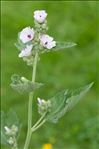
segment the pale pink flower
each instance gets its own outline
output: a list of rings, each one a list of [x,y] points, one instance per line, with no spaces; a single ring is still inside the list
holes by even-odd
[[[30,41],[34,38],[34,29],[29,27],[24,28],[22,31],[21,31],[19,36],[20,40],[24,43],[26,43]]]
[[[27,57],[31,55],[31,50],[32,52],[33,45],[27,45],[25,49],[23,49],[19,55],[19,57]]]
[[[56,43],[53,39],[53,38],[48,35],[44,34],[40,36],[40,44],[44,47],[48,49],[51,49],[56,46]]]
[[[34,13],[34,19],[39,23],[43,23],[45,20],[47,16],[47,14],[45,10],[36,10]]]

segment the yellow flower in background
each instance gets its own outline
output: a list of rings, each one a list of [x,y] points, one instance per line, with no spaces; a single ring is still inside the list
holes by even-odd
[[[45,143],[42,147],[42,149],[52,149],[52,144],[48,143],[46,145]]]

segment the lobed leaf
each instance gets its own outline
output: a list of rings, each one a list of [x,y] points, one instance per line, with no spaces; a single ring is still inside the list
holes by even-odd
[[[70,48],[77,45],[76,43],[72,42],[56,42],[56,47],[51,50],[56,51],[64,49]]]
[[[70,48],[77,45],[76,43],[72,42],[56,42],[56,47],[55,47],[51,49],[42,49],[41,52],[42,53],[48,52],[61,50],[65,49]]]
[[[33,83],[33,82],[23,77],[21,77],[18,75],[14,75],[16,74],[12,75],[12,78],[11,76],[12,83],[10,85],[14,90],[21,94],[26,93],[32,92],[33,91],[39,88],[44,84],[40,83],[36,83],[38,82]]]
[[[49,100],[51,101],[52,105],[51,112],[46,115],[46,120],[51,122],[56,123],[59,119],[60,118],[66,113],[72,109],[89,90],[92,87],[93,83],[88,84],[87,86],[74,90],[65,90],[58,93],[53,97],[50,99]]]
[[[16,48],[20,51],[22,51],[25,47],[25,45],[24,44],[20,44],[17,42],[14,44]]]

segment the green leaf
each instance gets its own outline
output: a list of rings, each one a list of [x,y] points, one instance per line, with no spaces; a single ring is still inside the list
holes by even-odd
[[[64,49],[70,48],[77,45],[76,43],[70,42],[56,42],[56,47],[51,50],[56,51]]]
[[[49,99],[51,102],[52,106],[51,111],[47,114],[46,118],[48,122],[49,121],[55,123],[57,122],[59,118],[60,118],[66,113],[72,109],[89,90],[92,87],[93,83],[88,84],[87,86],[74,90],[65,90],[58,93],[53,97],[50,99]]]
[[[77,45],[76,43],[72,42],[56,42],[56,47],[55,47],[51,49],[43,49],[39,52],[43,53],[48,52],[61,50],[69,48],[71,48]]]
[[[17,42],[14,44],[16,48],[20,51],[22,51],[25,47],[25,45],[24,44],[20,44]]]
[[[2,110],[0,115],[1,117],[0,116],[1,122],[1,144],[7,145],[8,143],[7,144],[8,137],[5,132],[4,126],[5,127],[6,126],[10,128],[12,125],[16,125],[18,128],[19,129],[20,129],[20,125],[21,126],[19,122],[19,120],[14,110],[12,109],[10,109],[6,115]],[[17,135],[18,137],[18,132]]]
[[[36,83],[38,82],[33,83],[33,82],[25,78],[15,74],[14,75],[13,74],[11,78],[12,82],[10,85],[14,90],[21,94],[28,93],[33,91],[39,88],[44,84],[40,83]]]
[[[19,124],[19,119],[15,111],[13,110],[15,109],[10,109],[6,115],[5,122],[8,127],[11,127],[12,123],[13,124],[18,126]]]

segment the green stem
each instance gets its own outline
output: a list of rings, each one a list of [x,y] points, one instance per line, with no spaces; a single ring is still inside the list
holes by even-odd
[[[35,131],[43,125],[46,121],[45,119],[36,127],[32,127],[31,130],[33,133]]]
[[[32,129],[36,128],[43,119],[45,117],[46,113],[44,113],[40,118],[34,125],[31,129]]]
[[[32,133],[31,129],[32,125],[32,101],[34,92],[30,92],[29,94],[29,98],[28,111],[28,128],[26,140],[25,142],[24,149],[28,149],[28,148],[30,141]],[[33,66],[32,79],[33,84],[35,81],[36,73],[36,69],[38,57],[38,53],[36,53],[35,56]]]

